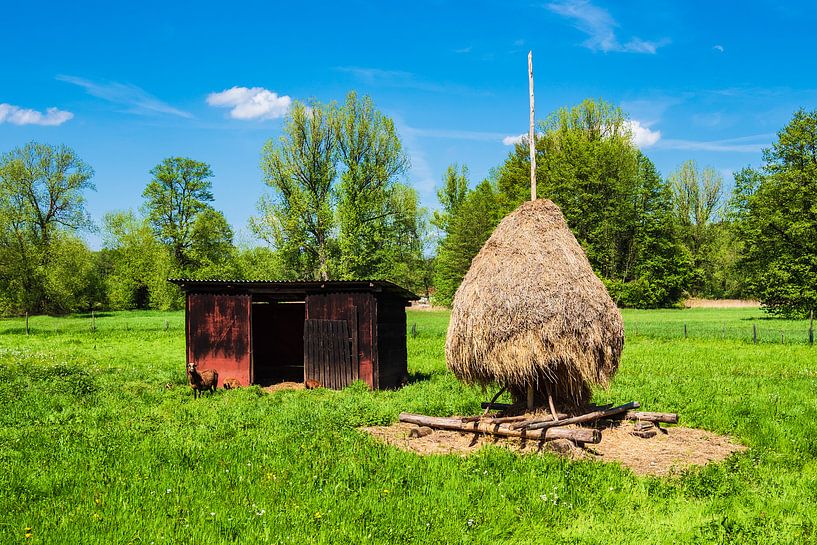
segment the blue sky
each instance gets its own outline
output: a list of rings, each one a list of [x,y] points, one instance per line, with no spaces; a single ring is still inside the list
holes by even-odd
[[[350,88],[371,96],[378,108],[395,119],[412,164],[408,177],[429,209],[436,206],[435,190],[448,163],[468,164],[473,186],[504,160],[513,137],[526,131],[528,121],[527,52],[533,50],[538,120],[558,107],[575,104],[588,97],[600,97],[618,104],[630,115],[641,148],[666,176],[687,158],[720,170],[730,185],[733,170],[761,163],[761,153],[798,108],[814,109],[817,98],[814,30],[817,26],[817,10],[808,2],[735,3],[640,1],[617,2],[562,0],[551,2],[313,2],[309,4],[247,1],[233,4],[201,2],[15,2],[3,7],[3,31],[0,35],[3,69],[0,73],[0,151],[4,152],[31,140],[72,146],[95,170],[97,191],[88,196],[89,211],[98,222],[106,211],[139,207],[150,169],[167,156],[188,156],[212,164],[216,205],[240,233],[265,189],[258,165],[263,142],[280,134],[283,114],[293,99],[341,100]],[[99,246],[99,235],[89,235],[90,243]]]

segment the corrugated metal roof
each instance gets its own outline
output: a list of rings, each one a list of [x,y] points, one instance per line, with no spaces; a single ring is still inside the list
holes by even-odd
[[[381,280],[352,280],[301,281],[261,280],[198,279],[175,278],[167,281],[177,285],[185,291],[204,290],[223,291],[228,290],[249,293],[263,293],[270,294],[275,293],[302,294],[326,291],[360,291],[383,292],[394,294],[406,300],[419,300],[418,296],[412,292],[392,282]]]

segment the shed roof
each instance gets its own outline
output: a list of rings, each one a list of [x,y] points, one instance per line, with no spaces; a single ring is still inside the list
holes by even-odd
[[[380,293],[387,293],[407,301],[418,300],[418,296],[412,292],[392,282],[380,280],[328,281],[292,281],[208,279],[202,280],[179,278],[167,280],[177,285],[186,292],[202,292],[301,296],[317,293],[346,292],[350,291]]]

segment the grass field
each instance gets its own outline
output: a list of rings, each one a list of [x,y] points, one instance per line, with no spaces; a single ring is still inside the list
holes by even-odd
[[[597,402],[640,401],[645,411],[678,411],[684,424],[732,435],[749,449],[718,464],[685,471],[669,478],[639,477],[613,463],[571,462],[551,454],[519,455],[491,446],[470,457],[442,456],[420,457],[380,444],[355,427],[393,422],[401,410],[437,415],[475,413],[487,394],[460,384],[445,369],[443,354],[448,315],[444,312],[410,312],[408,322],[417,325],[417,338],[408,337],[411,383],[400,391],[370,392],[360,383],[343,391],[285,391],[267,395],[255,386],[194,400],[184,381],[183,313],[135,312],[97,315],[95,332],[89,316],[31,318],[31,334],[26,337],[22,320],[0,320],[0,544],[336,543],[817,543],[817,348],[806,345],[807,323],[766,319],[760,311],[749,309],[691,309],[668,311],[624,311],[628,336],[621,368],[610,390],[596,393]],[[752,322],[758,324],[760,343],[752,344]]]

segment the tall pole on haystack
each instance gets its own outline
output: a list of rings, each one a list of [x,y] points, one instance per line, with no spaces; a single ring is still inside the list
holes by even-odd
[[[531,200],[535,201],[537,197],[536,190],[536,178],[535,141],[534,104],[534,86],[532,56],[532,51],[529,51],[528,58],[529,92],[530,108],[529,141],[530,165]],[[534,409],[534,388],[533,384],[529,384],[527,390],[527,408],[529,411]]]
[[[530,110],[529,143],[530,161],[531,193],[531,200],[533,201],[537,199],[536,190],[536,178],[535,173],[536,169],[535,146],[534,102],[534,85],[533,76],[532,51],[529,51],[528,58],[529,91],[530,99]]]

